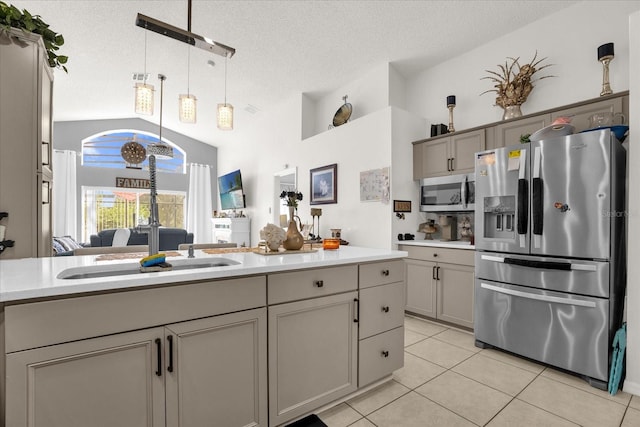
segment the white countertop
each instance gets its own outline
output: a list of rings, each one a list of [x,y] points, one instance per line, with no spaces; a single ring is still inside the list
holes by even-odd
[[[436,247],[447,248],[462,249],[471,250],[475,250],[475,245],[471,245],[469,241],[451,241],[429,240],[405,240],[403,241],[395,241],[394,243],[398,245],[421,246]]]
[[[321,267],[403,258],[407,256],[407,252],[384,249],[377,249],[347,246],[342,246],[337,250],[327,251],[320,249],[312,253],[299,253],[267,256],[248,252],[210,255],[196,249],[195,254],[197,259],[207,259],[224,258],[239,262],[239,264],[227,266],[145,273],[96,278],[74,279],[57,279],[58,274],[66,269],[88,266],[122,264],[139,265],[137,260],[96,261],[96,255],[31,258],[12,260],[0,260],[0,302],[15,302],[28,299],[70,295],[80,293],[108,291],[154,285],[235,277]],[[178,257],[167,257],[168,262],[179,259],[187,259],[187,251],[175,251],[182,255]]]

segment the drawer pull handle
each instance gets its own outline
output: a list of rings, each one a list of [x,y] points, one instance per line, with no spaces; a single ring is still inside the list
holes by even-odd
[[[433,257],[438,257],[438,255],[439,254],[435,253],[434,252]]]
[[[384,276],[389,276],[389,272],[390,273],[388,269],[384,269],[386,270],[382,270],[381,274]]]
[[[389,357],[389,351],[385,351],[387,350],[381,352],[381,356],[387,358]]]
[[[314,286],[318,287],[319,288],[323,287],[323,285],[324,285],[322,280],[316,280],[318,281],[314,281]]]
[[[388,313],[390,308],[388,307],[390,306],[383,306],[382,308],[382,312],[387,313]]]

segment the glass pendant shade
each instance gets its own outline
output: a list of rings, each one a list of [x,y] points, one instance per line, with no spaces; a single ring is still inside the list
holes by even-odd
[[[154,86],[144,83],[135,83],[135,113],[139,114],[152,115],[154,108]]]
[[[196,104],[197,100],[195,96],[186,94],[180,94],[179,97],[179,120],[184,123],[196,123]]]
[[[233,130],[233,106],[229,104],[223,103],[225,104],[218,104],[217,109],[217,127],[221,130]]]

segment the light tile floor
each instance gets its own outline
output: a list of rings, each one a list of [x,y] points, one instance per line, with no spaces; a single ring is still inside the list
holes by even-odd
[[[405,363],[403,368],[393,374],[393,380],[318,415],[330,427],[370,427],[487,426],[491,427],[534,426],[552,427],[556,426],[633,427],[640,426],[640,397],[620,391],[614,396],[590,386],[582,379],[499,351],[475,348],[473,334],[456,328],[410,316],[405,316]]]

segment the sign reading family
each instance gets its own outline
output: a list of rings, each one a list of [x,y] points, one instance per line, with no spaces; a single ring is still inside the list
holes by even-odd
[[[116,187],[124,188],[150,189],[150,180],[148,179],[134,178],[116,177]]]

